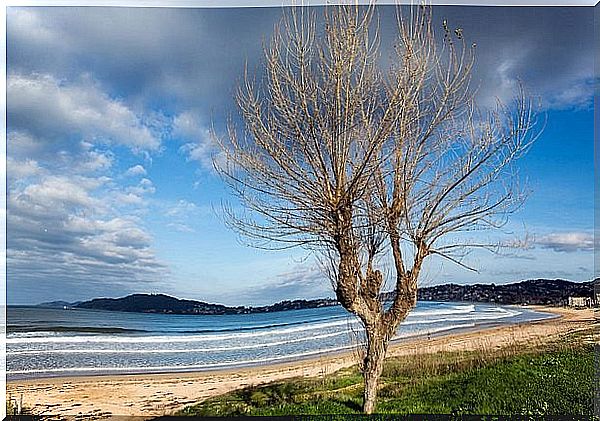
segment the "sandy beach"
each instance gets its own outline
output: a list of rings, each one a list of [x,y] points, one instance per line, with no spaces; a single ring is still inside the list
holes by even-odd
[[[87,419],[104,417],[110,415],[145,416],[149,417],[169,414],[190,404],[239,388],[294,377],[317,377],[329,374],[356,363],[356,358],[351,351],[343,354],[327,355],[307,360],[257,367],[205,372],[51,378],[45,379],[11,381],[7,383],[7,395],[18,399],[22,397],[23,405],[37,415],[78,415]],[[475,331],[457,333],[436,337],[397,342],[391,345],[387,356],[408,356],[420,353],[500,348],[510,345],[543,343],[566,333],[588,328],[594,323],[594,311],[590,309],[579,310],[545,307],[534,307],[539,310],[555,313],[561,317],[543,321],[496,327]]]

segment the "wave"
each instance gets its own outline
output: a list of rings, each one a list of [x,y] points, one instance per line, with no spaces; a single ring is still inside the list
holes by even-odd
[[[450,321],[479,321],[483,322],[492,320],[505,319],[503,318],[514,317],[523,313],[518,311],[512,310],[505,310],[501,312],[495,312],[492,314],[471,314],[467,316],[463,317],[457,317],[449,319],[430,319],[410,321],[402,323],[401,325],[413,325],[430,324],[441,323]]]
[[[392,340],[404,339],[413,337],[420,336],[427,334],[432,334],[439,333],[451,330],[471,328],[477,327],[475,323],[464,323],[462,324],[451,325],[425,330],[426,331],[409,332],[402,334],[398,334],[393,337]]]
[[[195,336],[166,336],[114,337],[75,336],[69,337],[53,337],[7,338],[7,344],[26,343],[62,343],[69,342],[78,343],[82,342],[105,343],[120,343],[124,342],[129,343],[133,342],[142,343],[190,342],[214,341],[234,339],[240,339],[273,335],[278,335],[301,332],[311,330],[316,330],[345,325],[361,323],[358,319],[350,320],[337,321],[326,323],[309,324],[309,325],[269,331],[249,332]]]
[[[353,344],[298,353],[289,354],[257,359],[252,359],[211,363],[184,365],[144,366],[112,367],[85,367],[63,368],[19,370],[8,370],[7,374],[11,375],[28,374],[59,373],[68,373],[91,372],[97,373],[124,372],[129,372],[131,373],[140,372],[186,371],[237,366],[244,366],[267,363],[276,361],[300,359],[306,357],[331,353],[351,349],[356,349],[358,346],[365,345],[362,343]],[[474,323],[462,324],[446,326],[431,330],[429,333],[438,333],[444,331],[466,328],[475,327]],[[408,334],[398,335],[393,339],[399,339],[422,335],[423,332]]]
[[[344,335],[350,333],[346,331],[341,331],[332,333],[281,341],[246,345],[239,345],[228,347],[202,348],[170,349],[129,349],[125,350],[121,349],[117,350],[109,349],[78,349],[44,350],[7,351],[7,355],[56,354],[84,354],[89,353],[94,354],[98,353],[113,354],[129,354],[142,353],[146,354],[181,353],[196,352],[201,353],[231,351],[245,349],[254,349],[265,348],[284,345],[314,340],[323,339]]]
[[[453,306],[448,309],[420,310],[416,309],[411,312],[407,318],[425,316],[435,316],[455,314],[474,313],[476,310],[475,305],[469,304],[471,305],[459,305]]]
[[[317,322],[335,320],[349,317],[345,315],[343,316],[335,316],[324,318],[283,323],[249,326],[229,328],[217,329],[184,330],[180,331],[176,331],[176,333],[193,334],[215,333],[243,331],[268,329],[280,327],[299,325],[305,325]],[[163,333],[172,332],[174,331],[155,331],[153,332]]]
[[[123,371],[135,372],[146,371],[173,371],[178,370],[183,371],[207,368],[213,368],[257,364],[290,359],[298,359],[304,357],[341,351],[347,349],[353,348],[357,345],[347,345],[338,347],[322,349],[300,353],[290,354],[266,358],[234,361],[227,361],[216,363],[212,363],[189,365],[150,366],[120,367],[86,367],[64,368],[41,369],[23,370],[7,371],[7,374],[53,373],[68,372],[100,372]]]
[[[7,325],[7,332],[10,334],[33,333],[45,333],[50,334],[54,332],[71,332],[94,333],[167,333],[192,334],[217,333],[268,329],[280,327],[299,325],[304,325],[312,323],[343,318],[348,316],[334,316],[332,317],[272,324],[258,325],[217,329],[176,330],[151,330],[111,327],[107,328],[103,327],[75,326],[36,326],[14,325]]]
[[[188,353],[198,353],[221,352],[249,349],[255,349],[266,348],[328,338],[339,336],[351,333],[347,331],[341,331],[332,333],[294,339],[289,340],[247,345],[238,345],[230,347],[200,348],[170,349],[121,349],[117,350],[111,349],[83,349],[41,350],[7,351],[7,356],[20,355],[66,354],[165,354]],[[446,326],[430,329],[424,331],[410,332],[395,335],[393,339],[399,339],[422,335],[435,333],[462,328],[475,327],[475,323],[466,323]]]
[[[360,324],[359,320],[344,316],[347,320],[339,320],[325,323],[303,324],[299,326],[289,328],[225,334],[213,334],[194,336],[184,335],[178,336],[174,335],[132,336],[113,337],[101,336],[65,336],[16,338],[12,337],[6,339],[7,344],[57,343],[172,343],[207,342],[264,337],[275,335],[282,335],[330,328]],[[485,321],[501,319],[515,316],[522,313],[514,310],[499,309],[492,313],[475,313],[460,317],[413,320],[408,319],[400,326],[422,325],[463,321]]]
[[[7,333],[34,333],[70,332],[93,333],[105,333],[109,334],[118,333],[147,333],[151,332],[147,330],[113,327],[104,328],[106,327],[70,326],[37,326],[7,325]]]

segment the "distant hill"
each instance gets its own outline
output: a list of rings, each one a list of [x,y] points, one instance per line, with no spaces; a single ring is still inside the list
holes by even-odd
[[[581,283],[562,280],[537,279],[502,285],[488,284],[460,285],[450,284],[420,288],[418,292],[418,301],[455,301],[482,302],[502,304],[528,304],[565,305],[569,296],[593,297],[594,285],[598,285],[600,279]],[[65,301],[56,301],[40,304],[39,307],[60,308],[66,307],[113,311],[151,313],[188,314],[215,315],[261,313],[313,308],[338,305],[335,299],[328,299],[282,301],[269,306],[251,307],[242,306],[234,307],[191,300],[180,299],[162,294],[134,294],[120,298],[99,298],[83,302],[70,303]],[[383,300],[391,300],[394,292],[382,293]]]
[[[331,299],[283,301],[269,306],[255,307],[247,307],[243,306],[233,307],[191,300],[185,300],[162,294],[135,294],[120,298],[100,298],[80,303],[73,307],[78,308],[130,312],[157,313],[214,315],[260,313],[320,307],[338,305],[337,301]]]
[[[588,297],[593,297],[595,284],[598,284],[599,279],[581,283],[558,279],[553,280],[545,279],[536,279],[515,283],[499,285],[491,284],[482,284],[466,285],[448,284],[418,289],[418,301],[458,301],[485,302],[503,304],[532,304],[555,305],[566,305],[569,296]],[[393,292],[384,294],[385,299],[393,299]]]
[[[80,303],[79,301],[77,302],[57,301],[52,301],[50,302],[45,302],[37,305],[37,307],[48,308],[57,308],[72,307]]]

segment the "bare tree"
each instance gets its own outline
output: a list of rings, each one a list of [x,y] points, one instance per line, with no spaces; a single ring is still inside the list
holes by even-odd
[[[313,10],[291,7],[275,30],[272,40],[265,50],[265,74],[257,82],[247,74],[236,98],[244,124],[244,130],[231,123],[226,137],[218,139],[226,159],[217,169],[249,212],[243,215],[228,211],[228,222],[241,233],[259,241],[255,245],[272,248],[302,246],[317,252],[327,266],[339,303],[363,322],[366,340],[363,366],[365,413],[373,412],[387,345],[416,302],[418,278],[426,258],[437,255],[462,265],[461,254],[470,247],[491,247],[464,240],[466,232],[497,227],[524,201],[513,162],[527,150],[534,137],[535,118],[531,104],[522,92],[511,106],[499,105],[492,112],[478,113],[470,84],[475,45],[466,45],[461,29],[451,30],[444,20],[440,40],[434,36],[430,7],[410,8],[410,13],[398,14],[396,40],[390,66],[382,67],[375,7],[327,6],[320,21]],[[386,279],[392,280],[393,302],[382,303],[381,292]]]

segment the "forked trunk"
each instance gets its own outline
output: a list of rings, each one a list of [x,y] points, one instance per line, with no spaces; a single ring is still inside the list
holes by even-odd
[[[389,339],[383,332],[382,325],[375,328],[366,328],[367,342],[366,354],[364,360],[364,398],[363,411],[367,414],[372,414],[375,408],[378,382],[382,372],[387,347]]]

